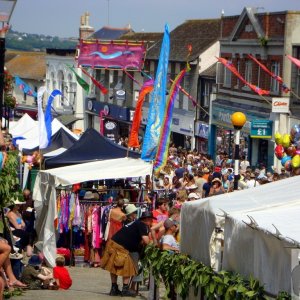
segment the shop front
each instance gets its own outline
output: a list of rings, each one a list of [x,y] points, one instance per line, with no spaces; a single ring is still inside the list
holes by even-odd
[[[98,101],[94,98],[86,98],[85,107],[85,112],[86,116],[85,121],[86,122],[85,127],[88,128],[93,128],[102,133],[103,135],[117,143],[122,138],[126,139],[129,135],[130,125],[130,112],[129,108],[119,106]]]
[[[253,111],[254,106],[243,105],[239,105],[239,107],[234,107],[232,104],[231,107],[226,106],[222,101],[214,101],[212,108],[211,121],[209,139],[209,152],[214,158],[218,152],[225,152],[230,158],[234,158],[234,143],[235,145],[234,135],[235,131],[231,122],[231,116],[234,112],[241,111],[246,115],[247,121],[241,130],[240,141],[240,157],[244,154],[254,168],[263,164],[267,167],[271,167],[274,159],[274,142],[271,141],[272,134],[269,129],[272,131],[272,121],[269,121],[269,113],[262,111]],[[260,124],[261,127],[257,126],[258,134],[253,134],[253,124]]]

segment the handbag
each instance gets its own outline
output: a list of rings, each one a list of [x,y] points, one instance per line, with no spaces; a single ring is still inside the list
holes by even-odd
[[[104,234],[104,241],[107,241],[109,235],[110,225],[110,219],[111,209],[110,209],[108,218],[108,222],[107,222]]]

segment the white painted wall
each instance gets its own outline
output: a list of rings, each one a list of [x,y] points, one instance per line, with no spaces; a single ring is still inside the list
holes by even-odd
[[[217,41],[210,47],[205,51],[201,53],[199,61],[199,73],[203,72],[204,71],[215,63],[217,62],[216,56],[217,57],[219,57],[220,53],[220,45],[219,41]]]

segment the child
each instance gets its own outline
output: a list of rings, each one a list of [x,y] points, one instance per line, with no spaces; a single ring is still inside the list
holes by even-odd
[[[53,277],[56,281],[57,285],[59,288],[59,289],[63,289],[66,290],[70,288],[72,284],[72,280],[68,271],[65,267],[65,258],[62,256],[58,256],[56,259],[56,267],[53,268]]]

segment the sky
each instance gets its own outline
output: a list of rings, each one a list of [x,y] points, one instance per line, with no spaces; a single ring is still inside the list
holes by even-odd
[[[296,10],[300,11],[300,0],[200,0],[18,0],[10,22],[12,29],[21,32],[63,37],[78,37],[79,33],[80,18],[85,12],[89,12],[90,16],[90,25],[96,30],[108,25],[115,28],[119,28],[126,27],[129,23],[135,32],[145,31],[146,32],[163,32],[165,24],[168,24],[171,30],[178,26],[187,20],[195,19],[218,18],[224,10],[224,16],[239,15],[242,11],[244,7],[257,7],[259,12],[270,12],[286,10]]]

